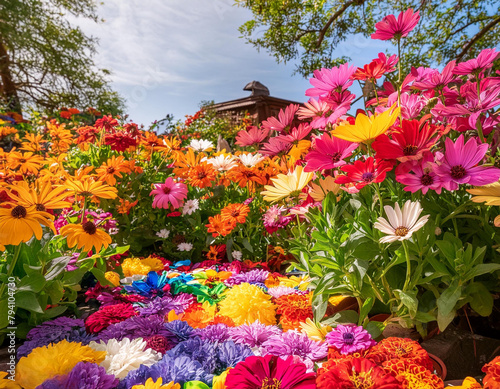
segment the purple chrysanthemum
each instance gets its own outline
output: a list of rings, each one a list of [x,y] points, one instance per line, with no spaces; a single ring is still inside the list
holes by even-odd
[[[79,362],[71,371],[70,373],[64,376],[60,376],[46,381],[41,385],[36,388],[41,389],[71,389],[75,388],[94,389],[113,389],[119,384],[119,380],[113,375],[107,374],[105,368],[92,363]]]
[[[164,355],[164,359],[170,358],[172,359],[181,356],[186,356],[199,362],[205,371],[212,373],[215,369],[216,361],[216,356],[215,345],[209,341],[203,340],[196,336],[195,338],[189,339],[180,343]]]
[[[203,340],[207,340],[211,342],[222,342],[228,339],[230,335],[229,334],[228,328],[225,324],[219,323],[218,324],[210,325],[204,328],[200,328],[195,330],[195,334],[199,336]]]
[[[288,331],[278,335],[272,335],[267,341],[262,344],[262,348],[269,354],[284,357],[295,355],[300,357],[305,361],[316,361],[324,358],[327,356],[328,350],[326,343],[312,340],[305,334],[300,333],[293,331]]]
[[[279,336],[282,332],[277,326],[271,325],[267,326],[257,321],[252,324],[235,327],[229,329],[231,339],[235,342],[246,345],[250,347],[259,347],[273,335]]]
[[[54,332],[59,332],[63,331],[68,332],[74,329],[84,327],[84,321],[81,319],[75,319],[67,317],[60,317],[51,321],[45,322],[29,331],[26,338],[29,340],[36,338],[43,337]]]
[[[186,293],[182,293],[174,297],[167,296],[153,300],[145,307],[139,309],[139,315],[142,316],[158,315],[163,316],[167,314],[173,309],[177,315],[178,314],[182,313],[187,307],[193,303],[194,299],[192,295]]]
[[[242,283],[247,283],[251,284],[264,283],[269,275],[269,271],[261,269],[255,269],[248,272],[241,273],[233,275],[225,281],[225,285],[231,286],[238,285]]]
[[[220,374],[228,368],[231,367],[235,367],[238,362],[244,361],[248,357],[254,355],[252,351],[248,346],[241,344],[237,344],[232,341],[227,341],[217,346],[216,357],[216,367],[215,374]]]
[[[165,326],[170,333],[168,337],[169,341],[174,342],[172,343],[177,344],[186,340],[187,340],[196,335],[194,329],[185,322],[180,320],[176,320],[165,324]]]
[[[157,334],[166,337],[171,335],[169,331],[168,331],[162,318],[158,316],[153,316],[145,317],[135,316],[120,322],[109,326],[99,334],[98,339],[100,340],[107,341],[113,339],[121,340],[125,338],[128,338],[132,340],[138,338],[147,338]]]
[[[371,336],[362,326],[348,325],[338,325],[337,327],[326,335],[326,340],[329,346],[336,348],[340,353],[345,355],[360,351],[367,349],[376,344],[376,342],[372,340]]]

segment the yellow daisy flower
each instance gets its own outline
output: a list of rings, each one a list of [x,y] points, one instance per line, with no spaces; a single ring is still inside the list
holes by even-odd
[[[53,188],[50,182],[37,182],[35,188],[30,187],[30,185],[24,181],[19,181],[9,186],[9,197],[15,201],[17,205],[21,205],[27,208],[35,205],[36,211],[45,211],[48,209],[61,209],[71,207],[71,203],[63,200],[68,197],[67,187],[59,187]]]
[[[75,180],[70,180],[66,181],[65,186],[71,190],[75,191],[76,195],[86,197],[94,196],[99,198],[108,199],[113,199],[117,197],[117,189],[106,184],[100,181],[93,181],[86,179],[81,181]]]
[[[78,249],[83,248],[84,251],[90,251],[93,247],[98,254],[104,245],[106,249],[112,241],[111,237],[103,230],[99,228],[91,221],[88,221],[82,224],[70,224],[63,226],[60,230],[60,234],[67,238],[67,243],[70,248],[77,246]]]
[[[320,341],[325,341],[326,334],[332,330],[332,326],[323,326],[320,324],[315,322],[308,317],[305,322],[300,323],[301,332],[307,335],[311,340]]]
[[[488,206],[500,206],[500,182],[498,182],[485,186],[467,190],[470,194],[477,195],[470,199],[476,203],[484,203]],[[494,224],[496,227],[500,227],[500,215],[494,218]]]
[[[297,166],[293,173],[283,174],[278,174],[276,178],[270,178],[274,185],[265,185],[266,190],[262,192],[265,201],[275,202],[291,195],[298,196],[300,195],[301,191],[309,182],[313,178],[313,173],[305,173],[302,166]]]
[[[163,379],[160,377],[155,383],[152,378],[148,378],[144,385],[136,385],[132,386],[132,389],[181,389],[180,384],[176,383],[172,381],[164,385],[163,384]]]
[[[42,238],[43,232],[41,225],[44,225],[50,228],[55,232],[53,224],[54,217],[47,212],[37,211],[34,206],[27,208],[21,205],[18,205],[13,208],[0,208],[0,245],[18,245],[22,242],[27,242],[35,235],[36,239],[40,240]]]

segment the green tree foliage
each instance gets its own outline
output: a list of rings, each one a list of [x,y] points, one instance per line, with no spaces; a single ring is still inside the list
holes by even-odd
[[[404,42],[402,62],[407,69],[409,65],[440,65],[453,59],[464,60],[475,56],[482,49],[496,46],[500,40],[500,3],[496,0],[460,0],[456,1],[430,0],[403,1],[399,0],[337,0],[235,0],[238,5],[250,9],[254,18],[242,25],[240,31],[245,39],[259,49],[263,49],[269,52],[281,63],[300,58],[295,72],[307,77],[314,69],[334,66],[352,59],[346,56],[339,56],[335,49],[350,36],[357,34],[367,37],[375,31],[375,24],[389,14],[396,14],[409,8],[420,11],[421,18],[417,27]]]
[[[1,0],[0,6],[0,100],[12,111],[21,112],[23,107],[32,106],[50,111],[65,106],[83,108],[91,106],[103,112],[116,114],[123,109],[123,101],[116,92],[111,90],[107,78],[109,71],[97,68],[93,60],[97,43],[96,39],[85,35],[81,29],[69,21],[84,18],[99,22],[96,10],[96,3],[92,0]]]

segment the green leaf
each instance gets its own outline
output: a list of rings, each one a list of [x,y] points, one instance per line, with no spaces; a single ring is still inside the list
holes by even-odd
[[[60,306],[55,307],[51,308],[46,311],[45,312],[43,316],[42,316],[44,321],[49,320],[62,314],[66,311],[68,307],[60,305]]]
[[[45,285],[46,281],[43,275],[39,273],[32,273],[22,278],[17,286],[17,292],[24,291],[29,291],[33,292],[38,293],[42,290]]]
[[[362,325],[364,321],[373,307],[375,301],[371,296],[370,298],[366,299],[363,304],[360,310],[360,312],[358,320],[358,325]]]
[[[382,335],[383,329],[384,331],[385,326],[382,322],[370,321],[364,326],[364,327],[366,331],[368,331],[373,339],[375,339]]]
[[[45,275],[45,279],[48,280],[52,280],[64,271],[66,268],[71,259],[71,256],[61,256],[63,257],[54,258],[50,263],[49,269],[48,270]]]
[[[418,306],[417,293],[418,293],[417,289],[412,291],[398,291],[399,297],[401,301],[402,304],[407,307],[411,318],[414,318],[417,312]]]
[[[475,266],[467,273],[465,277],[466,277],[465,281],[469,280],[480,275],[494,272],[495,271],[500,270],[500,264],[489,263],[487,264],[479,264]]]
[[[470,297],[469,303],[472,309],[479,314],[484,317],[491,315],[494,303],[493,296],[483,284],[478,282],[469,284],[465,291]]]
[[[27,310],[31,312],[42,313],[44,312],[39,302],[35,293],[26,291],[22,291],[15,294],[15,303],[18,308],[22,308]]]
[[[332,317],[330,317],[321,322],[322,325],[333,325],[341,323],[357,323],[358,321],[359,316],[357,312],[352,310],[343,310],[345,311],[338,312]]]
[[[8,303],[7,299],[2,299],[4,300],[0,300],[0,330],[9,326],[8,315]]]
[[[461,296],[461,288],[456,279],[440,296],[437,300],[438,312],[443,317],[447,317],[454,309],[457,303]]]
[[[455,310],[450,311],[447,315],[442,315],[438,310],[437,320],[440,331],[444,331],[447,327],[453,320],[455,318],[456,312]]]
[[[312,303],[312,307],[315,320],[318,321],[322,320],[324,318],[328,305],[328,300],[327,296],[321,295],[315,295],[313,300]]]

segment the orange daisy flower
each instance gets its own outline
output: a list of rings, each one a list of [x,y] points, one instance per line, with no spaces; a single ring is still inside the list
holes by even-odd
[[[205,225],[207,228],[207,232],[212,234],[214,238],[218,237],[219,235],[223,236],[227,236],[234,228],[237,224],[233,224],[229,221],[223,221],[220,214],[213,217],[209,217],[209,224]]]
[[[17,129],[13,128],[15,127],[5,126],[0,126],[0,139],[5,137],[9,135],[17,133]]]
[[[55,123],[51,123],[47,122],[47,127],[49,130],[49,134],[52,141],[50,151],[54,153],[59,153],[68,151],[70,147],[73,142],[73,137],[72,132],[64,128],[64,124],[62,125],[58,125]]]
[[[36,134],[32,133],[30,134],[26,134],[24,138],[27,141],[23,141],[22,144],[21,150],[25,151],[38,152],[42,151],[44,148],[42,144],[48,142],[45,140],[43,140],[43,136],[40,134]]]
[[[241,224],[245,223],[246,218],[250,211],[250,209],[247,205],[243,204],[235,203],[237,204],[230,204],[221,210],[221,217],[223,221],[229,221],[234,224],[240,223]]]
[[[99,181],[103,181],[112,186],[116,185],[116,177],[122,178],[122,173],[128,174],[131,173],[131,169],[129,167],[129,162],[124,160],[123,156],[116,157],[112,155],[112,158],[107,160],[107,162],[102,164],[100,168],[96,169],[97,176]]]
[[[117,197],[117,189],[106,184],[100,181],[93,182],[89,179],[78,181],[80,180],[70,180],[66,181],[65,186],[70,189],[74,191],[77,196],[88,197],[94,196],[94,197],[106,199],[113,199]]]
[[[174,174],[182,178],[188,178],[190,170],[196,166],[200,164],[201,160],[205,155],[204,153],[195,154],[193,149],[189,148],[186,153],[180,151],[176,151],[174,154],[175,161],[174,164],[176,168],[173,169]]]
[[[30,173],[36,175],[42,167],[44,163],[44,159],[42,157],[31,152],[21,153],[13,150],[7,154],[7,159],[9,167],[13,170],[18,170],[22,174],[28,174]]]
[[[202,188],[208,187],[212,186],[213,181],[215,181],[217,173],[211,164],[204,162],[196,166],[189,170],[188,175],[188,179],[191,186]]]
[[[250,168],[242,165],[235,168],[228,172],[228,178],[232,181],[238,184],[242,188],[248,185],[248,189],[252,192],[254,189],[255,184],[264,185],[266,182],[264,177],[262,177],[258,169],[254,167]]]
[[[131,208],[138,204],[138,200],[131,202],[127,200],[123,199],[119,199],[120,203],[120,204],[117,209],[118,213],[123,214],[129,214]]]

